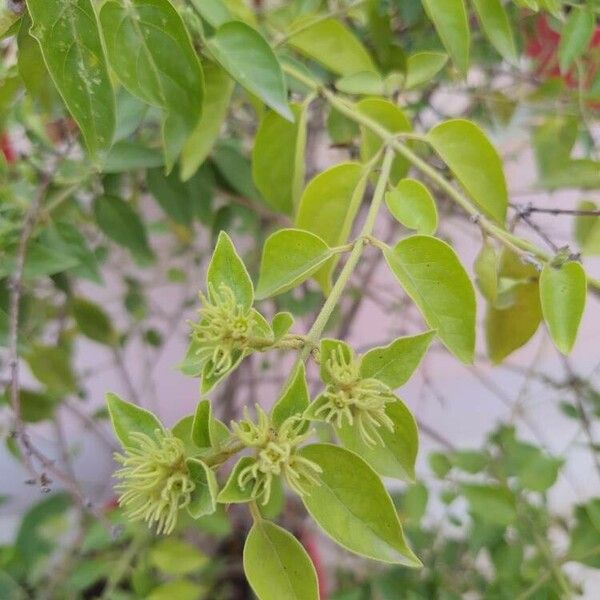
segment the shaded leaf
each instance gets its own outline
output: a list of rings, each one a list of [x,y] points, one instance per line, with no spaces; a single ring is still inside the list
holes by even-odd
[[[38,41],[46,64],[56,87],[81,130],[90,154],[94,157],[111,146],[115,127],[115,98],[108,72],[95,11],[91,0],[75,0],[66,3],[61,0],[30,0],[27,4],[33,24],[30,32]]]
[[[214,36],[208,40],[208,47],[215,58],[228,73],[245,88],[265,102],[265,104],[289,121],[293,121],[294,117],[287,102],[287,90],[281,67],[277,58],[269,45],[259,32],[248,25],[239,21],[231,21],[225,23],[218,28]]]
[[[362,200],[368,174],[359,163],[349,162],[336,165],[318,174],[308,183],[300,200],[295,225],[314,234],[331,247],[342,245],[347,241],[353,222]],[[334,256],[315,274],[315,278],[326,295],[331,290],[331,277],[337,261]]]
[[[130,93],[163,111],[162,137],[166,168],[170,170],[188,137],[200,118],[204,93],[203,71],[184,24],[174,6],[167,0],[107,0],[100,11],[100,19],[110,64],[120,81]]]

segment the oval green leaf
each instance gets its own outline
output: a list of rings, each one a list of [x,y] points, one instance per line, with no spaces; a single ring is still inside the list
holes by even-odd
[[[388,100],[380,98],[369,98],[359,101],[356,105],[359,112],[376,122],[392,134],[411,131],[412,125],[400,107]],[[382,148],[383,140],[368,128],[361,126],[361,159],[365,162],[371,159]],[[390,179],[392,184],[396,184],[408,172],[409,164],[405,158],[397,155],[394,159]]]
[[[207,270],[206,279],[207,285],[210,284],[217,290],[222,283],[232,290],[238,303],[242,305],[245,309],[249,309],[252,305],[254,300],[254,293],[252,281],[244,264],[237,252],[231,239],[226,232],[220,231],[217,243]]]
[[[207,62],[204,66],[205,88],[202,116],[191,133],[182,150],[180,161],[180,178],[185,181],[192,177],[208,156],[218,138],[229,107],[230,100],[234,87],[234,82],[222,68],[215,63]]]
[[[378,476],[366,462],[356,454],[343,448],[327,444],[313,444],[301,449],[302,456],[321,466],[320,485],[311,488],[310,494],[304,497],[303,501],[308,511],[315,520],[334,541],[356,554],[387,563],[396,563],[417,568],[421,564],[407,544],[393,502]]]
[[[385,199],[387,207],[396,220],[407,228],[415,230],[420,234],[431,235],[435,233],[438,223],[438,215],[435,202],[427,187],[419,181],[412,179],[401,179],[394,189],[386,194]]]
[[[418,335],[402,337],[395,340],[386,346],[372,348],[361,358],[360,375],[365,378],[374,378],[386,384],[392,389],[398,388],[406,383],[418,366],[425,354],[435,334],[433,330]]]
[[[476,308],[475,295],[472,283],[453,249],[443,241],[432,237],[416,235],[400,241],[396,246],[385,251],[384,255],[389,266],[411,299],[416,303],[429,326],[436,331],[441,341],[457,358],[466,363],[472,362],[474,353]]]
[[[429,81],[440,71],[444,68],[448,61],[448,57],[445,53],[439,52],[418,52],[409,56],[407,62],[406,77],[404,85],[405,89],[411,89]]]
[[[309,395],[304,364],[300,363],[296,369],[290,382],[272,408],[271,414],[273,423],[276,427],[280,427],[285,420],[292,416],[304,413],[309,404]]]
[[[319,600],[319,591],[316,571],[306,551],[294,536],[272,522],[259,519],[254,522],[244,545],[243,560],[245,574],[258,600]]]
[[[142,433],[153,438],[156,430],[163,430],[163,426],[153,413],[145,409],[123,400],[113,393],[108,393],[106,396],[107,405],[113,428],[118,439],[125,448],[133,444],[130,438],[130,434],[134,432]]]
[[[275,112],[267,111],[261,122],[255,138],[252,159],[252,173],[255,184],[266,202],[276,211],[289,215],[293,214],[300,198],[304,184],[304,155],[306,136],[305,110],[299,105],[291,105],[296,121],[291,123]]]
[[[208,40],[208,47],[213,56],[230,75],[247,90],[258,97],[268,106],[289,121],[293,121],[294,117],[287,100],[287,89],[280,63],[267,42],[260,33],[248,25],[239,21],[229,21],[218,28],[214,36]]]
[[[422,0],[423,6],[429,18],[432,22],[441,40],[457,68],[465,75],[468,71],[469,61],[470,32],[465,4],[464,0]]]
[[[371,446],[365,443],[360,434],[358,427],[346,425],[335,430],[345,446],[363,458],[380,475],[394,478],[409,482],[415,482],[415,463],[418,451],[418,430],[414,417],[404,403],[399,400],[386,404],[386,414],[394,424],[394,432],[384,427],[379,428],[378,432],[385,445]]]
[[[545,265],[542,271],[539,282],[542,313],[552,339],[559,351],[565,355],[569,354],[575,342],[585,307],[587,291],[587,279],[585,271],[578,262],[568,262],[559,267]]]
[[[315,234],[332,247],[346,243],[355,217],[362,200],[368,174],[359,163],[349,162],[336,165],[320,173],[310,181],[301,197],[295,224],[300,228]],[[332,273],[338,261],[334,257],[314,275],[326,295],[330,291]]]
[[[196,519],[206,515],[213,514],[216,510],[217,505],[216,498],[218,491],[218,486],[215,474],[207,465],[198,459],[193,458],[189,458],[185,461],[191,478],[196,486],[192,492],[190,504],[187,507],[189,514]]]
[[[256,294],[257,299],[262,299],[282,293],[295,287],[307,279],[317,271],[333,256],[333,252],[321,238],[308,231],[297,229],[283,229],[274,233],[266,240],[263,251],[258,284]]]
[[[506,306],[501,307],[490,304],[487,311],[485,327],[488,353],[493,363],[499,363],[517,349],[524,345],[536,333],[542,318],[536,269],[531,265],[526,265],[521,262],[519,257],[512,253],[503,251],[500,257],[499,282],[507,281],[516,283],[511,292],[511,302]]]
[[[338,21],[333,19],[316,20],[313,25],[306,26],[302,21],[296,21],[295,26],[298,30],[302,26],[302,31],[291,35],[288,42],[297,51],[320,64],[330,71],[341,76],[368,71],[376,72],[376,68],[370,55],[362,44],[351,31]]]
[[[563,28],[558,50],[559,62],[561,72],[566,73],[577,59],[586,51],[594,33],[596,23],[596,19],[593,13],[589,8],[583,7],[573,7]]]
[[[472,122],[462,119],[455,119],[440,123],[427,134],[428,140],[475,202],[487,215],[492,217],[499,223],[504,224],[508,203],[508,193],[501,159],[496,150],[482,130]]]
[[[167,169],[170,170],[176,158],[201,116],[204,93],[203,71],[184,24],[179,14],[169,0],[108,0],[101,8],[100,19],[110,65],[121,82],[130,93],[163,111],[163,147]]]
[[[67,107],[80,128],[90,154],[94,157],[111,147],[115,126],[115,98],[108,71],[94,6],[90,0],[75,0],[68,2],[61,0],[28,0],[27,5],[33,24],[30,32],[39,42],[43,57],[55,85],[64,100]]]
[[[501,56],[510,62],[514,63],[517,59],[517,51],[513,33],[509,18],[501,0],[472,0],[483,30],[491,43]]]

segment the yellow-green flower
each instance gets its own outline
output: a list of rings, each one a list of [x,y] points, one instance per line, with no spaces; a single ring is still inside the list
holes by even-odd
[[[395,397],[387,385],[374,378],[360,378],[360,361],[351,357],[347,358],[344,353],[342,347],[338,347],[331,355],[326,363],[326,367],[331,379],[325,390],[315,401],[309,410],[311,418],[331,423],[340,428],[345,424],[357,427],[364,442],[370,446],[384,443],[378,430],[383,426],[393,433],[394,429],[393,422],[386,413],[386,405],[394,401]]]
[[[151,527],[156,525],[156,532],[168,534],[173,531],[176,524],[179,511],[191,502],[191,494],[195,487],[186,466],[184,443],[170,432],[157,429],[152,437],[138,432],[130,433],[129,437],[135,444],[124,448],[124,454],[115,454],[115,460],[123,466],[114,475],[122,481],[114,487],[120,492],[119,503],[126,511],[127,516],[133,520],[145,520]]]
[[[210,377],[223,375],[231,369],[236,359],[236,355],[248,348],[248,341],[254,326],[254,313],[237,302],[234,292],[222,282],[217,289],[212,285],[208,284],[208,295],[200,294],[202,306],[199,311],[200,317],[199,322],[192,324],[196,353],[201,362],[210,365],[204,375]]]
[[[298,454],[298,447],[314,432],[304,431],[306,423],[300,415],[291,416],[283,422],[279,428],[275,428],[261,407],[256,405],[257,423],[252,422],[246,408],[244,412],[245,419],[238,423],[232,422],[232,430],[244,446],[255,450],[254,461],[238,474],[238,485],[242,489],[252,485],[252,497],[262,500],[263,505],[267,504],[270,498],[274,478],[281,476],[293,490],[301,496],[308,494],[312,486],[319,484],[319,474],[323,471],[318,465]]]

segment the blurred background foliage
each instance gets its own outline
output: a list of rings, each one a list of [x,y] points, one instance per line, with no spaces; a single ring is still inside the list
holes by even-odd
[[[59,450],[48,457],[34,446],[29,457],[40,467],[40,481],[29,482],[33,503],[24,511],[15,536],[0,547],[0,598],[223,599],[251,598],[241,567],[242,532],[248,529],[247,515],[235,509],[181,524],[173,538],[161,539],[123,520],[108,491],[98,496],[72,475],[79,441],[64,438],[63,419],[75,420],[84,434],[98,436],[108,454],[113,448],[101,402],[90,396],[88,380],[108,369],[116,370],[130,399],[157,404],[153,370],[172,336],[183,336],[179,324],[194,311],[201,273],[219,230],[226,230],[242,243],[246,263],[255,275],[264,240],[274,227],[290,222],[284,211],[277,211],[253,174],[253,139],[266,107],[240,86],[225,83],[212,113],[214,133],[206,148],[185,147],[176,169],[165,175],[161,110],[137,99],[121,87],[117,91],[114,145],[102,158],[92,160],[46,68],[36,39],[30,35],[25,2],[7,0],[0,14],[0,346],[10,347],[11,277],[18,263],[23,229],[30,229],[19,298],[18,351],[29,371],[20,388],[21,420],[15,426],[8,406],[3,410],[4,442],[14,460],[26,460],[15,439],[21,434],[36,441],[39,426]],[[600,254],[600,227],[595,200],[600,183],[597,143],[600,96],[600,1],[526,0],[468,3],[472,43],[468,78],[460,77],[460,50],[449,60],[438,22],[420,0],[245,2],[241,0],[175,0],[175,4],[199,52],[224,12],[259,29],[283,46],[281,59],[308,70],[339,91],[357,97],[381,93],[400,101],[418,128],[451,116],[466,116],[500,137],[517,121],[536,160],[536,191],[579,190],[570,250],[589,258]],[[567,598],[584,592],[586,572],[569,569],[574,564],[600,569],[600,498],[590,498],[567,513],[554,511],[547,499],[568,457],[553,456],[506,424],[497,427],[481,448],[457,448],[442,437],[443,422],[432,433],[442,450],[429,456],[429,468],[419,483],[393,493],[410,541],[426,566],[420,571],[384,567],[327,555],[314,533],[306,528],[294,501],[282,499],[274,511],[307,547],[317,565],[326,596],[335,600]],[[328,13],[365,48],[381,76],[364,79],[333,72],[309,45],[297,54],[284,43],[304,19]],[[600,473],[599,449],[594,437],[600,412],[600,393],[593,378],[580,376],[576,365],[567,364],[564,376],[529,373],[559,405],[566,421],[579,423],[581,441]],[[310,178],[334,157],[358,157],[361,132],[353,123],[318,100],[309,112],[306,173]],[[255,398],[254,381],[278,383],[278,362],[254,361],[218,395],[223,419],[235,417],[243,397]],[[288,310],[301,320],[315,313],[323,298],[314,286],[270,300],[273,310]],[[341,339],[349,332],[368,285],[351,287],[329,329]],[[528,329],[515,316],[507,336],[491,342],[490,356],[503,359],[530,339],[540,322]],[[557,249],[537,221],[537,208],[526,201],[512,204],[511,223]],[[450,223],[443,234],[460,238],[465,218],[440,194],[437,207]],[[82,339],[96,344],[103,362],[80,369],[76,356]],[[8,351],[1,354],[3,404],[8,404],[12,364]],[[117,290],[117,302],[103,303],[99,289]],[[167,308],[155,301],[164,286],[171,294]],[[133,375],[124,357],[133,352],[139,360]],[[499,5],[501,26],[484,10]],[[297,82],[289,81],[292,93],[307,91]],[[404,307],[400,298],[390,308],[400,315]]]

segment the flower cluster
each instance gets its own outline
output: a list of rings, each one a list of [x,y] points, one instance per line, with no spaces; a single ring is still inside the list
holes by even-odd
[[[176,524],[179,511],[190,503],[195,484],[190,477],[185,461],[185,450],[183,442],[170,432],[157,429],[154,434],[154,438],[139,432],[130,433],[129,437],[134,444],[125,448],[125,454],[115,454],[115,460],[123,466],[115,473],[115,477],[122,481],[114,487],[120,492],[119,504],[126,509],[128,517],[134,520],[144,520],[151,526],[155,524],[157,533],[171,533]]]
[[[395,397],[387,385],[374,378],[361,378],[360,371],[360,361],[351,357],[347,358],[340,345],[327,360],[326,367],[331,379],[325,390],[315,401],[312,411],[313,417],[335,425],[339,428],[346,423],[351,426],[357,426],[362,439],[369,447],[384,443],[379,432],[379,427],[384,427],[393,433],[394,429],[393,422],[386,413],[386,405],[394,401]]]
[[[208,295],[199,294],[202,305],[199,322],[192,323],[193,331],[193,338],[196,345],[196,353],[202,363],[209,365],[205,373],[206,377],[220,376],[228,372],[234,364],[238,355],[248,347],[248,339],[252,331],[254,323],[254,316],[252,310],[246,308],[237,302],[234,292],[222,282],[217,289],[209,283],[208,288]]]
[[[255,451],[254,460],[238,474],[238,485],[242,489],[252,485],[252,497],[262,500],[263,505],[267,504],[270,498],[274,478],[282,476],[290,487],[301,496],[308,494],[312,486],[319,485],[319,474],[323,471],[317,464],[299,455],[297,451],[300,444],[312,435],[312,431],[305,431],[306,423],[300,415],[290,416],[278,428],[274,427],[264,410],[257,405],[257,422],[255,423],[250,419],[247,409],[244,410],[244,419],[238,423],[232,422],[232,430],[243,445]]]

